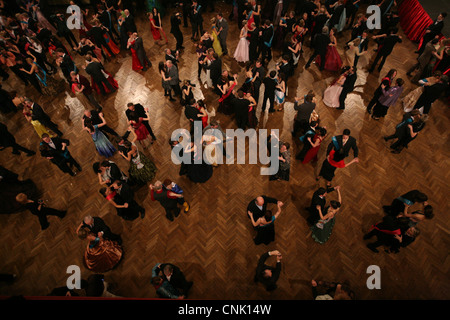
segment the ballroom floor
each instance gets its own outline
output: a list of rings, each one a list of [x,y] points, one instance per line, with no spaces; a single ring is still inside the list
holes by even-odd
[[[68,265],[79,265],[84,279],[92,273],[83,266],[83,254],[87,244],[76,236],[75,230],[85,215],[101,216],[115,233],[120,233],[123,239],[124,259],[115,269],[105,274],[106,280],[116,284],[115,294],[123,297],[156,298],[155,290],[150,283],[151,269],[156,263],[171,262],[183,270],[188,280],[194,281],[190,299],[215,299],[312,300],[310,280],[348,281],[357,298],[363,300],[386,299],[394,300],[411,299],[437,300],[450,298],[449,256],[450,228],[448,193],[449,187],[449,104],[441,98],[433,106],[426,127],[408,149],[399,154],[392,154],[381,136],[391,133],[402,116],[401,102],[392,107],[385,119],[376,122],[369,117],[365,108],[380,80],[390,68],[397,68],[399,77],[406,79],[405,94],[415,88],[404,74],[415,62],[415,44],[404,37],[404,42],[396,47],[381,72],[369,74],[364,67],[374,54],[372,42],[368,55],[361,57],[355,91],[349,94],[345,111],[330,109],[321,102],[323,92],[336,75],[330,72],[320,72],[314,64],[306,71],[303,67],[311,52],[307,45],[294,75],[288,82],[289,91],[284,111],[269,115],[261,113],[261,104],[257,110],[260,128],[280,128],[281,139],[291,142],[293,155],[300,149],[291,136],[294,113],[293,99],[313,89],[318,99],[317,109],[322,121],[331,134],[323,144],[317,165],[303,165],[297,161],[292,162],[290,182],[270,181],[259,173],[260,165],[233,164],[216,167],[212,179],[203,184],[196,184],[178,175],[178,166],[171,162],[168,140],[173,130],[190,126],[181,106],[165,98],[156,64],[163,59],[164,45],[160,46],[153,41],[147,19],[142,15],[137,17],[137,24],[153,67],[144,73],[131,71],[131,56],[126,54],[104,64],[119,83],[118,92],[100,99],[108,125],[123,134],[127,127],[125,112],[127,102],[140,103],[150,108],[151,125],[158,139],[145,153],[154,161],[158,169],[156,180],[173,179],[183,188],[191,206],[190,213],[169,222],[159,204],[152,202],[147,187],[136,190],[136,200],[147,209],[146,218],[132,221],[123,221],[98,192],[100,186],[92,168],[93,162],[101,160],[88,134],[82,131],[81,118],[84,110],[91,107],[85,100],[80,100],[67,90],[54,97],[40,97],[32,87],[25,87],[13,76],[1,85],[7,90],[16,90],[42,105],[70,141],[70,151],[84,169],[75,178],[65,175],[38,154],[32,157],[10,155],[10,149],[0,152],[0,164],[19,174],[20,178],[33,180],[51,207],[69,210],[65,219],[49,217],[50,227],[41,232],[37,218],[26,212],[0,216],[0,273],[16,273],[18,277],[12,286],[0,282],[0,295],[42,296],[66,283]],[[337,171],[334,184],[342,187],[342,204],[331,238],[323,246],[313,241],[307,224],[305,207],[309,204],[312,194],[318,187],[315,177],[325,156],[325,150],[333,134],[341,134],[344,128],[349,128],[358,142],[360,163]],[[382,208],[396,197],[412,189],[419,189],[427,194],[435,210],[435,218],[420,224],[421,235],[413,244],[396,255],[369,251],[362,237],[372,224],[379,222],[384,214]],[[254,245],[252,228],[246,214],[247,203],[262,194],[278,198],[285,203],[282,214],[276,222],[276,241],[268,245]],[[210,112],[217,111],[218,97],[198,83],[195,47],[190,39],[191,29],[183,29],[185,49],[180,58],[180,79],[190,79],[197,84],[194,94],[197,99],[204,98]],[[283,254],[282,270],[277,289],[270,293],[252,281],[259,255],[275,248]],[[19,143],[34,150],[38,150],[39,138],[19,111],[16,115],[0,115]],[[232,57],[240,32],[233,21],[230,25],[228,44],[230,55],[223,58],[223,66],[243,79],[243,68]],[[381,289],[367,289],[366,282],[369,276],[366,269],[372,265],[380,266],[381,273]],[[234,119],[219,113],[215,113],[223,128],[237,128]],[[344,61],[348,59],[342,45],[350,39],[349,30],[338,35],[339,49]],[[175,48],[175,40],[169,32],[169,16],[165,15],[163,25],[169,38],[168,48]],[[125,171],[128,167],[126,161],[118,153],[111,158]],[[214,14],[208,11],[204,17],[204,29],[210,29],[209,20]],[[230,7],[219,1],[215,9],[229,13]],[[270,70],[279,59],[279,52],[274,52],[274,60],[269,63]],[[82,62],[82,57],[76,56],[77,65]]]

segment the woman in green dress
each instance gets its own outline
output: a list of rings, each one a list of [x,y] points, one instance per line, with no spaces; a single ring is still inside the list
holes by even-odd
[[[118,151],[120,155],[130,162],[129,174],[132,181],[138,184],[142,185],[153,180],[156,174],[157,169],[154,163],[147,157],[141,152],[140,152],[135,144],[136,136],[130,127],[129,129],[134,136],[131,142],[127,140],[123,143],[126,149],[126,152],[122,151]]]
[[[330,206],[324,209],[325,215],[323,214],[321,208],[318,209],[320,217],[320,220],[316,224],[311,227],[312,233],[312,238],[317,242],[321,244],[325,243],[331,235],[335,222],[335,217],[339,210],[341,206],[341,200],[340,187],[336,185],[335,189],[338,194],[338,201],[334,200],[330,201]]]

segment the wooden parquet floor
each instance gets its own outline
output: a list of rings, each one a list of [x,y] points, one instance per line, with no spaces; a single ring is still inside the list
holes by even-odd
[[[307,45],[295,74],[288,83],[289,89],[285,110],[268,116],[261,114],[261,104],[257,107],[261,128],[279,128],[282,140],[292,141],[294,155],[300,147],[293,142],[290,133],[294,118],[293,99],[313,89],[318,99],[317,111],[331,134],[339,134],[348,127],[357,140],[360,151],[360,164],[338,170],[333,184],[342,186],[343,204],[330,240],[323,246],[313,241],[307,222],[305,209],[318,186],[314,175],[321,168],[293,161],[290,182],[270,181],[259,173],[259,165],[222,165],[214,169],[213,177],[204,184],[197,184],[178,176],[178,166],[170,162],[170,149],[167,142],[173,130],[189,127],[182,108],[164,97],[156,65],[163,59],[163,48],[153,41],[147,19],[142,15],[137,17],[137,24],[153,67],[144,73],[132,72],[130,53],[105,64],[107,70],[113,74],[120,86],[118,92],[100,99],[108,125],[123,134],[127,127],[125,112],[127,102],[140,103],[150,108],[151,124],[158,139],[152,147],[144,152],[154,161],[158,169],[156,179],[172,178],[183,188],[191,206],[191,212],[169,222],[159,204],[151,201],[147,187],[136,191],[136,198],[147,210],[147,217],[129,222],[118,217],[115,210],[98,192],[100,187],[92,168],[93,162],[101,160],[88,134],[82,131],[81,116],[89,104],[79,100],[68,89],[55,97],[39,96],[34,88],[21,85],[13,75],[3,85],[6,90],[17,90],[43,106],[71,142],[70,151],[83,167],[83,171],[75,177],[65,175],[38,155],[31,157],[11,155],[10,149],[0,153],[0,164],[19,174],[21,179],[32,179],[52,208],[69,208],[65,219],[49,217],[50,227],[42,232],[37,219],[28,212],[0,216],[0,272],[18,274],[17,280],[12,286],[0,282],[0,295],[19,295],[34,296],[47,295],[53,288],[66,285],[68,265],[80,265],[84,279],[92,273],[81,263],[86,244],[76,236],[75,229],[85,215],[101,216],[114,232],[122,235],[125,256],[117,268],[106,273],[106,280],[117,284],[116,294],[123,297],[154,298],[156,294],[150,282],[152,266],[159,262],[170,262],[180,266],[189,280],[194,281],[190,299],[311,299],[310,280],[348,281],[359,299],[450,299],[450,293],[450,226],[448,198],[449,164],[448,104],[442,98],[434,104],[425,130],[399,155],[391,154],[382,136],[393,131],[402,114],[401,104],[392,107],[384,120],[374,121],[365,112],[365,108],[381,78],[391,68],[396,67],[399,77],[406,79],[405,94],[416,87],[406,77],[405,72],[415,61],[415,44],[406,39],[389,57],[381,73],[369,74],[363,67],[373,55],[373,42],[369,49],[369,55],[360,59],[357,87],[348,97],[348,105],[344,112],[327,108],[321,101],[322,93],[336,75],[329,72],[320,72],[314,64],[306,72],[303,67],[311,52]],[[416,242],[396,255],[371,252],[362,237],[372,224],[380,221],[384,214],[382,207],[400,194],[415,188],[427,193],[436,211],[435,217],[420,224],[421,234]],[[276,222],[276,241],[268,245],[254,245],[252,228],[246,214],[246,205],[255,197],[263,194],[275,197],[285,202],[282,214]],[[277,248],[283,255],[283,264],[277,290],[270,293],[252,280],[259,255]],[[191,28],[184,30],[185,51],[180,56],[180,79],[193,79],[196,84],[195,98],[204,97],[209,109],[217,111],[217,97],[198,83],[195,49],[190,37]],[[1,115],[1,121],[7,124],[19,143],[34,150],[38,149],[39,138],[20,112],[14,115]],[[243,67],[231,57],[237,44],[239,31],[234,21],[230,26],[228,41],[230,55],[223,59],[224,67],[244,78]],[[381,289],[369,290],[366,285],[367,269],[372,264],[381,268]],[[236,128],[235,120],[217,112],[222,128]],[[338,36],[339,50],[344,60],[348,59],[341,48],[350,36],[347,31]],[[169,32],[169,15],[162,20],[169,39],[169,48],[175,48],[175,40]],[[125,171],[128,167],[126,161],[118,153],[111,158]],[[324,158],[325,147],[330,141],[330,134],[319,153],[319,166]],[[229,12],[229,6],[218,1],[215,9]],[[280,58],[280,52],[274,52],[274,59],[269,65],[270,70]],[[204,18],[206,29],[213,13],[207,12]],[[76,56],[77,65],[81,64],[83,58]]]

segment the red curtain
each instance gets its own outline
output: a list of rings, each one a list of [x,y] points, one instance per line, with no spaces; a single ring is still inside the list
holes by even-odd
[[[404,32],[410,40],[415,41],[420,41],[427,27],[431,25],[433,21],[421,5],[418,0],[403,0],[399,5],[398,9],[400,20],[400,24]]]

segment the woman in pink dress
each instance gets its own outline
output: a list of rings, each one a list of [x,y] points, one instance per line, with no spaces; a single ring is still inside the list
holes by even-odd
[[[317,155],[320,148],[322,142],[325,138],[327,134],[326,127],[322,127],[318,129],[316,133],[312,139],[312,146],[307,152],[302,162],[304,164],[308,164],[311,160],[315,163],[318,159]]]
[[[328,71],[338,71],[341,69],[342,65],[342,60],[337,50],[336,46],[337,42],[335,37],[336,29],[337,28],[332,28],[329,33],[330,43],[328,47],[326,52],[324,69]],[[316,64],[320,66],[320,55],[318,55],[316,59]]]
[[[138,58],[136,50],[133,47],[133,46],[135,42],[135,38],[132,34],[128,40],[127,47],[127,48],[131,50],[132,56],[132,70],[137,71],[141,71],[143,68]]]

